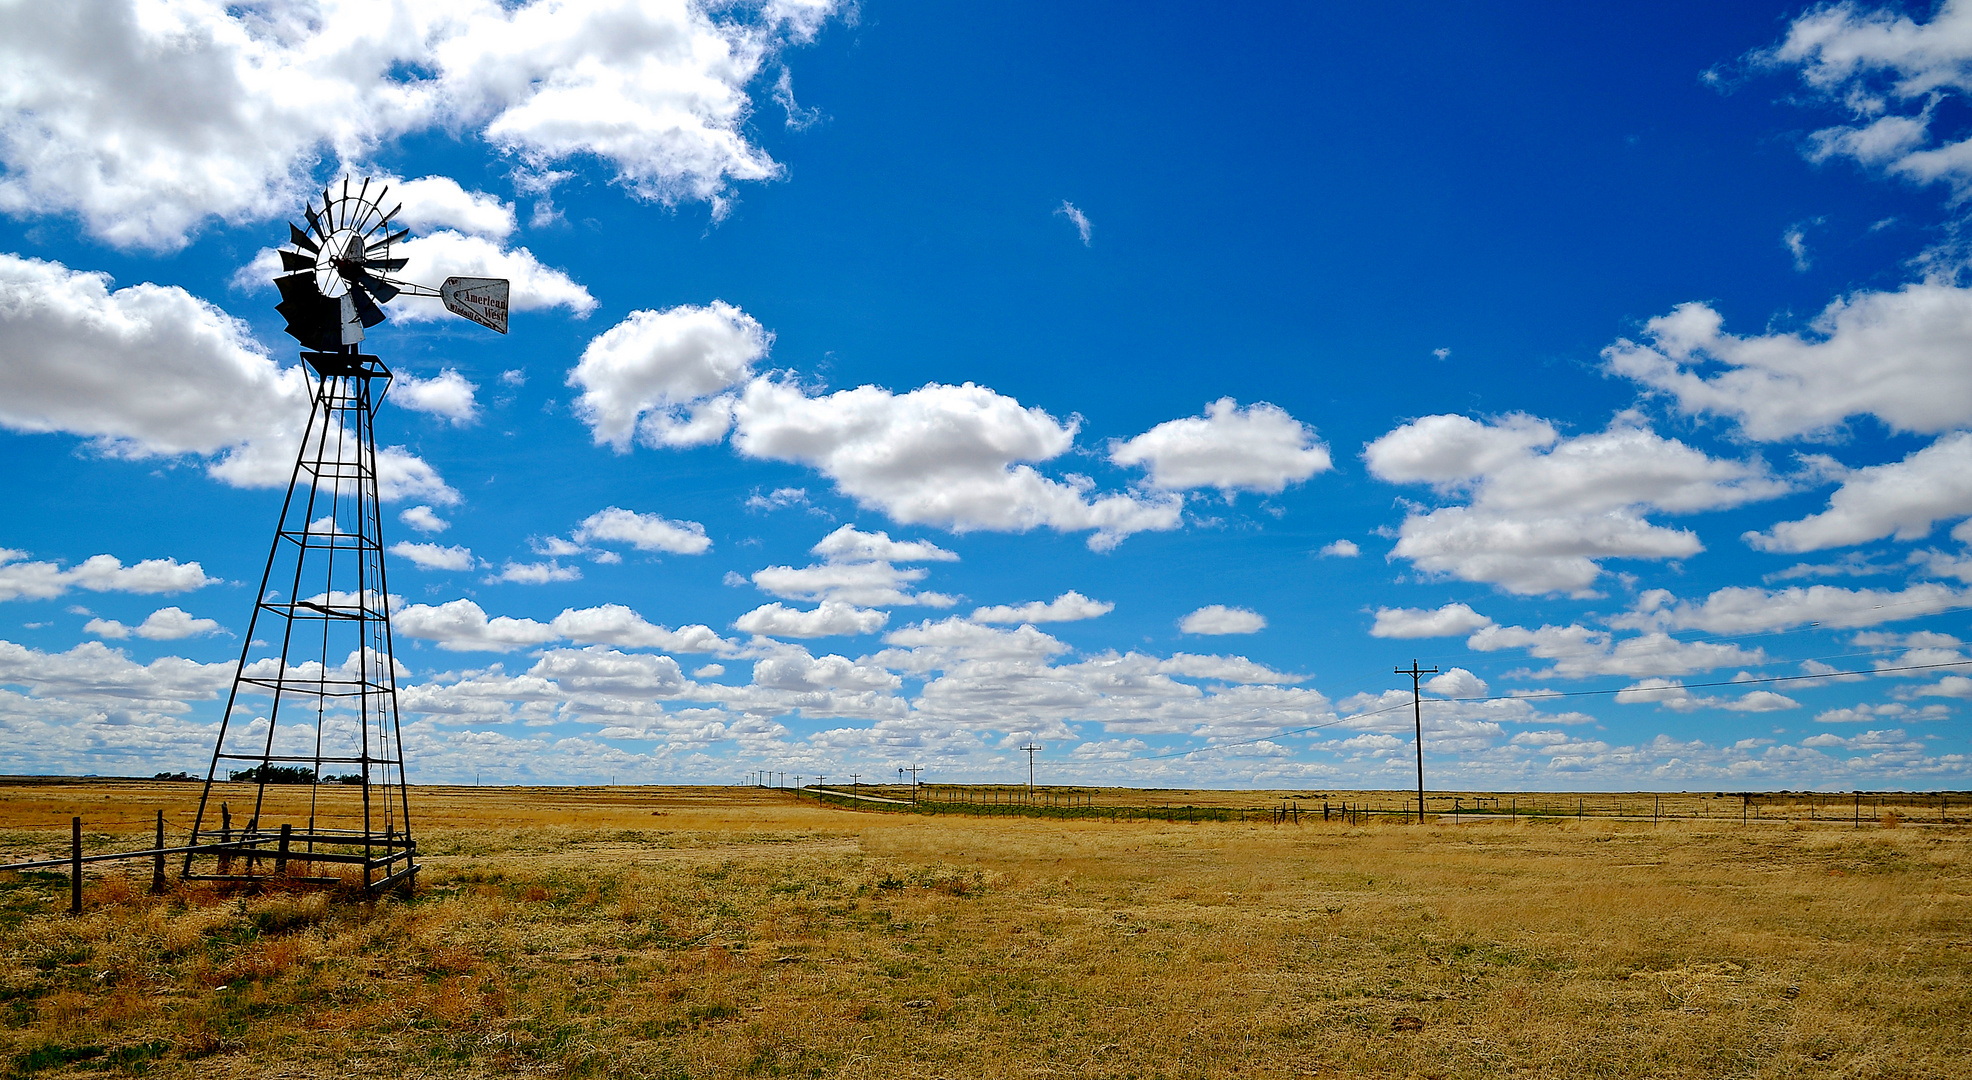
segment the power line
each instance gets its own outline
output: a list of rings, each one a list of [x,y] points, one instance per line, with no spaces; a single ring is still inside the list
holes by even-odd
[[[1577,691],[1562,691],[1465,697],[1438,698],[1434,701],[1466,703],[1539,700],[1588,696],[1605,696],[1629,692],[1645,692],[1678,688],[1691,689],[1727,686],[1737,686],[1873,675],[1886,673],[1972,666],[1972,659],[1931,664],[1876,668],[1866,671],[1842,671],[1682,684],[1672,687],[1642,688],[1630,687]],[[1401,710],[1408,702],[1250,739],[1212,744],[1187,750],[1119,759],[1119,763],[1161,760],[1255,744],[1302,733],[1345,725],[1354,721]]]

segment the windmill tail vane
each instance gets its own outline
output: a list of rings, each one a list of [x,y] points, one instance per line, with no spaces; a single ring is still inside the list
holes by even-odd
[[[403,205],[388,203],[388,186],[344,179],[303,210],[305,226],[289,223],[289,245],[280,250],[279,311],[315,373],[311,407],[216,740],[184,864],[184,877],[256,885],[272,880],[358,887],[369,893],[412,884],[417,870],[401,727],[380,505],[374,413],[392,374],[379,357],[359,351],[367,330],[385,322],[384,306],[403,294],[439,298],[450,311],[505,334],[510,283],[496,278],[449,278],[437,289],[395,277],[410,261],[394,251],[410,234],[396,221]]]

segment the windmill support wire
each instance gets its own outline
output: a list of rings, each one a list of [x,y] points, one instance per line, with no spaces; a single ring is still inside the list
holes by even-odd
[[[288,861],[347,865],[360,872],[360,887],[370,894],[415,883],[417,846],[410,827],[380,515],[374,412],[392,375],[380,360],[349,347],[301,353],[315,373],[313,403],[221,723],[183,862],[184,878],[250,884],[288,875]],[[208,817],[221,785],[238,776],[252,783],[252,809],[237,833],[225,804],[217,844]],[[324,792],[352,789],[360,806],[359,825],[325,828]]]

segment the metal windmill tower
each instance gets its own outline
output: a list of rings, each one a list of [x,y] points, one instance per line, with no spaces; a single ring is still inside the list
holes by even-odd
[[[392,224],[402,204],[385,210],[387,186],[372,194],[370,179],[354,188],[347,178],[305,209],[306,229],[290,224],[291,249],[280,250],[279,306],[310,370],[313,400],[211,761],[184,867],[185,878],[257,883],[273,876],[330,885],[346,880],[320,871],[360,869],[362,888],[373,892],[411,883],[417,868],[409,815],[381,523],[374,416],[392,377],[380,358],[360,351],[365,330],[384,321],[382,305],[403,294],[439,297],[450,311],[505,333],[508,281],[451,277],[438,290],[390,277],[408,262],[390,253],[410,232]],[[251,783],[251,807],[218,801],[235,778]]]

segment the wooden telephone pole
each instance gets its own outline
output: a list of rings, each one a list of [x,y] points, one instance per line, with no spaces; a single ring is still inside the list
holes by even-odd
[[[1411,669],[1396,669],[1394,673],[1402,675],[1407,674],[1413,678],[1413,693],[1414,719],[1417,754],[1419,825],[1423,825],[1425,809],[1425,796],[1422,749],[1421,716],[1421,699],[1420,680],[1422,674],[1438,674],[1438,668],[1423,669],[1418,666],[1418,662],[1414,659]]]

